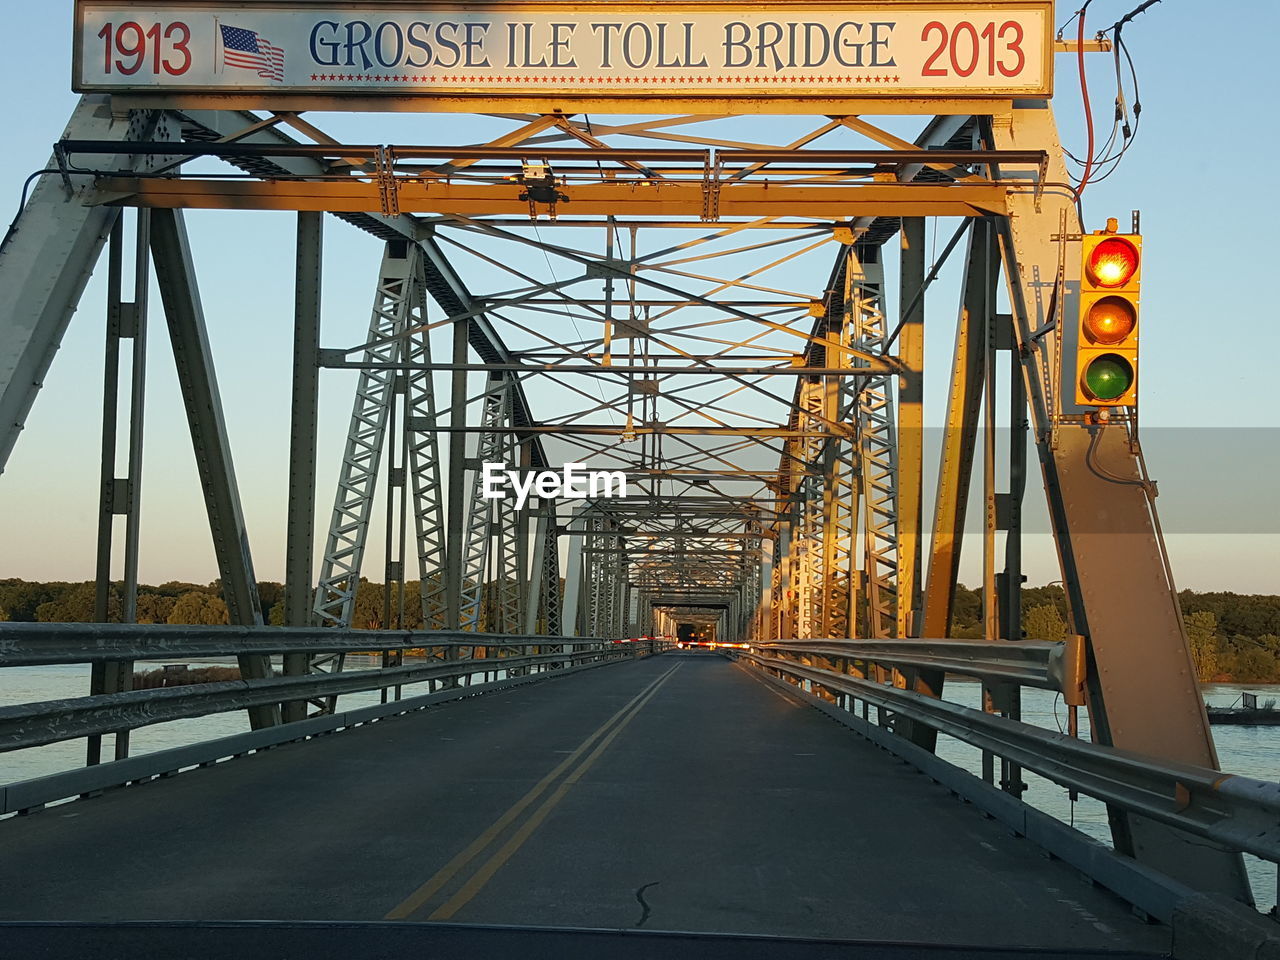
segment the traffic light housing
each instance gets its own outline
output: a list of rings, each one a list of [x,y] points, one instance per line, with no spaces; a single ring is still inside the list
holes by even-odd
[[[1076,356],[1076,404],[1095,407],[1133,406],[1137,398],[1140,289],[1142,266],[1142,240],[1140,235],[1100,232],[1082,237],[1081,293]]]

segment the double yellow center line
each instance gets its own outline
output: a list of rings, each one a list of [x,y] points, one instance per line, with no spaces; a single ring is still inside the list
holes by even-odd
[[[384,917],[389,920],[409,919],[479,856],[570,768],[587,754],[520,826],[462,885],[451,897],[433,911],[426,919],[430,921],[447,920],[472,899],[532,834],[571,788],[599,758],[636,715],[681,665],[677,664],[652,682],[591,734],[567,757],[544,777],[489,827],[426,882]]]

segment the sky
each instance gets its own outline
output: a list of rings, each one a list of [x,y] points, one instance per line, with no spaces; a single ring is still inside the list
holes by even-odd
[[[1280,6],[1233,0],[1213,5],[1214,22],[1235,24],[1232,30],[1209,29],[1202,4],[1165,0],[1132,23],[1124,32],[1138,68],[1143,115],[1139,136],[1116,175],[1087,189],[1084,209],[1090,230],[1141,209],[1144,235],[1142,428],[1178,586],[1280,594],[1280,497],[1275,490],[1280,443],[1279,312],[1271,292],[1280,197],[1258,173],[1280,137],[1266,117],[1274,112],[1273,40],[1280,28]],[[294,215],[194,211],[187,215],[259,579],[282,579],[293,285]],[[0,577],[79,580],[93,577],[100,432],[105,268],[92,279],[0,484]],[[143,491],[142,582],[210,581],[218,576],[158,298],[153,295]],[[76,102],[70,83],[71,2],[13,5],[9,34],[24,38],[0,59],[0,77],[9,91],[6,148],[0,152],[0,208],[8,222],[27,174],[44,166]],[[381,244],[331,218],[326,223],[322,343],[327,346],[359,344],[366,325]],[[467,142],[466,118],[433,115],[326,117],[322,127],[348,142]],[[317,527],[322,534],[332,500],[354,379],[342,371],[323,372]],[[926,393],[926,420],[936,425],[942,416],[956,301],[956,270],[945,270],[927,300],[927,363],[935,372]],[[1084,141],[1075,58],[1058,56],[1056,108],[1065,146],[1080,153]],[[1110,57],[1092,56],[1088,75],[1099,126],[1109,128],[1114,82]],[[1032,585],[1059,578],[1048,535],[1028,536],[1027,571]],[[1109,24],[1133,6],[1133,0],[1094,0],[1089,29]],[[962,580],[977,581],[975,550],[962,565]],[[377,571],[381,550],[374,535],[367,570]],[[952,228],[946,223],[930,227],[943,241]],[[1043,500],[1033,476],[1028,503]]]

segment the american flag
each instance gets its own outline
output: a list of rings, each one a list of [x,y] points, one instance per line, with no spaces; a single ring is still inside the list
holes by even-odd
[[[275,46],[252,30],[220,24],[223,53],[223,61],[226,66],[254,70],[261,77],[279,82],[284,80],[284,48]]]

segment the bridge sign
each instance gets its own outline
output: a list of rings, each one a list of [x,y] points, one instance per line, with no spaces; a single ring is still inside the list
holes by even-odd
[[[565,98],[676,96],[714,98],[999,98],[1048,96],[1052,85],[1051,1],[1005,0],[968,3],[886,0],[876,3],[789,2],[749,3],[648,2],[576,3],[297,2],[261,0],[232,4],[171,0],[145,4],[115,0],[77,0],[73,88],[83,92],[220,94],[273,93],[335,96],[516,99],[545,94]]]

